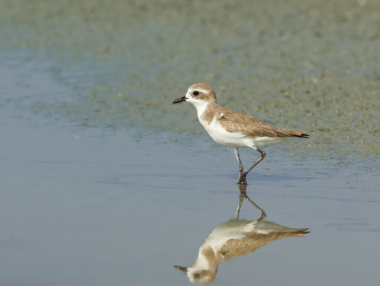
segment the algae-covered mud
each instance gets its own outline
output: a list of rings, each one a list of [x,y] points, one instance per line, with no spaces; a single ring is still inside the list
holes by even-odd
[[[364,165],[378,166],[380,135],[379,123],[380,105],[380,2],[367,0],[307,1],[288,0],[274,1],[94,1],[87,0],[77,1],[66,0],[43,1],[12,0],[0,2],[1,51],[6,52],[22,49],[31,52],[42,51],[57,64],[50,70],[53,77],[71,89],[70,95],[63,95],[52,102],[29,98],[31,107],[53,117],[68,118],[82,125],[121,128],[137,127],[140,131],[152,129],[156,132],[163,130],[196,134],[203,133],[191,106],[171,106],[172,100],[184,94],[189,85],[198,82],[210,83],[216,90],[221,104],[235,110],[251,114],[279,127],[303,129],[313,136],[307,143],[283,147],[294,154],[305,155],[310,153],[323,158],[333,158],[349,163],[366,157]]]

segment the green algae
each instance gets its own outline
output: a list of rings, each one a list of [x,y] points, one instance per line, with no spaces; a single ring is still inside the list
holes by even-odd
[[[164,130],[182,134],[188,138],[203,133],[192,106],[185,104],[173,106],[170,102],[184,95],[189,85],[198,82],[206,82],[214,87],[219,97],[219,103],[234,110],[250,114],[279,127],[305,129],[312,139],[299,145],[289,144],[282,147],[287,151],[303,156],[310,154],[325,159],[335,158],[347,162],[352,162],[359,157],[377,166],[380,153],[380,130],[379,126],[380,104],[380,1],[296,1],[130,1],[13,0],[0,2],[0,31],[2,38],[1,47],[3,51],[22,48],[50,53],[66,72],[58,71],[52,73],[58,81],[72,88],[71,100],[64,98],[51,104],[37,102],[32,106],[36,110],[49,110],[51,116],[69,118],[84,126],[105,126],[117,128],[135,128],[159,132]],[[92,61],[88,67],[85,61]]]

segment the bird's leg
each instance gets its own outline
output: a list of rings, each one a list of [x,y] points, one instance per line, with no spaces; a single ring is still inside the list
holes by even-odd
[[[247,185],[246,175],[245,172],[239,172],[239,175],[237,184],[240,185]]]
[[[233,148],[235,155],[239,163],[239,173],[242,173],[244,169],[244,168],[241,161],[239,152],[238,148]]]
[[[243,173],[244,169],[244,168],[240,158],[239,152],[238,148],[235,147],[234,149],[233,147],[235,155],[239,163],[239,173],[238,184],[240,184],[241,178],[244,172]]]
[[[240,213],[240,209],[242,202],[242,201],[244,198],[248,201],[254,206],[261,212],[261,217],[256,221],[259,222],[265,218],[266,218],[266,214],[264,210],[262,209],[250,199],[246,193],[247,186],[245,185],[239,185],[239,194],[240,192],[239,198],[240,200],[238,209]]]
[[[265,158],[266,154],[265,152],[258,148],[254,149],[261,153],[261,158],[246,171],[241,174],[239,174],[239,179],[238,184],[242,184],[245,185],[247,184],[246,175],[258,164]]]
[[[260,153],[261,153],[261,158],[246,171],[245,172],[244,171],[245,175],[249,173],[252,169],[266,157],[266,152],[265,152],[258,148],[255,149]]]

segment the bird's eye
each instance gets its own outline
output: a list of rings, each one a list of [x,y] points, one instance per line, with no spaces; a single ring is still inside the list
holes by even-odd
[[[198,96],[199,94],[199,92],[198,91],[194,91],[193,94],[193,95]]]

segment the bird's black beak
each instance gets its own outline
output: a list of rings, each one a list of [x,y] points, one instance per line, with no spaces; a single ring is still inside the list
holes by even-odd
[[[174,267],[174,268],[183,272],[187,273],[187,267],[175,266]]]
[[[184,96],[180,98],[175,100],[174,102],[173,100],[173,104],[181,103],[182,102],[186,101],[186,97]]]

